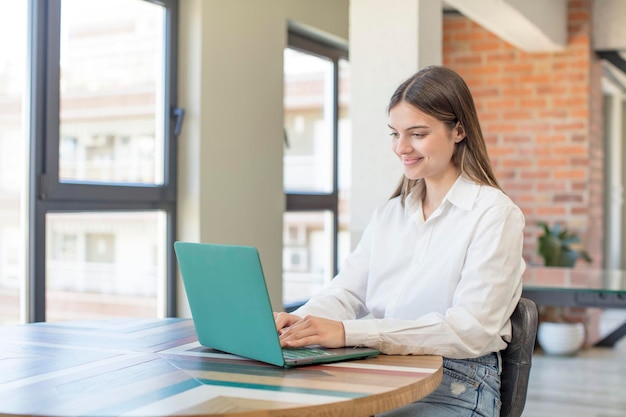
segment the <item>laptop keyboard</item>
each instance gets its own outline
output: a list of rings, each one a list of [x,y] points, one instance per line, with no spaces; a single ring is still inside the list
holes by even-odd
[[[291,348],[289,349],[284,349],[282,350],[284,358],[287,360],[292,360],[306,358],[311,357],[315,357],[333,355],[333,353],[323,349],[311,348]]]

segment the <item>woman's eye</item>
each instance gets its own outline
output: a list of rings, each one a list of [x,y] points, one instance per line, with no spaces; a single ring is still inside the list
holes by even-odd
[[[393,138],[396,138],[400,135],[396,132],[391,132],[390,131],[389,136]]]
[[[415,132],[411,133],[411,136],[415,138],[421,139],[421,138],[425,137],[425,134],[424,133],[420,133]]]

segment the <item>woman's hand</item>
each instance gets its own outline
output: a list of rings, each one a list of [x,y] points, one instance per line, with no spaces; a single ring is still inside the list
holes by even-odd
[[[280,335],[285,331],[285,329],[299,321],[302,317],[284,312],[274,312],[274,317],[277,330]]]
[[[303,318],[292,314],[284,313],[275,313],[275,318],[277,327],[280,337],[281,347],[300,347],[308,345],[319,345],[331,348],[341,347],[345,346],[345,331],[342,322],[313,316],[307,316]]]

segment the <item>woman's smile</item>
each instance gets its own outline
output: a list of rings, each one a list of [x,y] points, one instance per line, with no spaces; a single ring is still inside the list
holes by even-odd
[[[413,166],[418,164],[425,158],[421,157],[402,157],[402,164],[405,166]]]

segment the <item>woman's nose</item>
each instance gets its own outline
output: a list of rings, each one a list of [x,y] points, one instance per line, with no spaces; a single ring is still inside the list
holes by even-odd
[[[400,135],[397,140],[395,144],[395,150],[397,154],[407,153],[411,151],[412,149],[409,139],[406,135]]]

